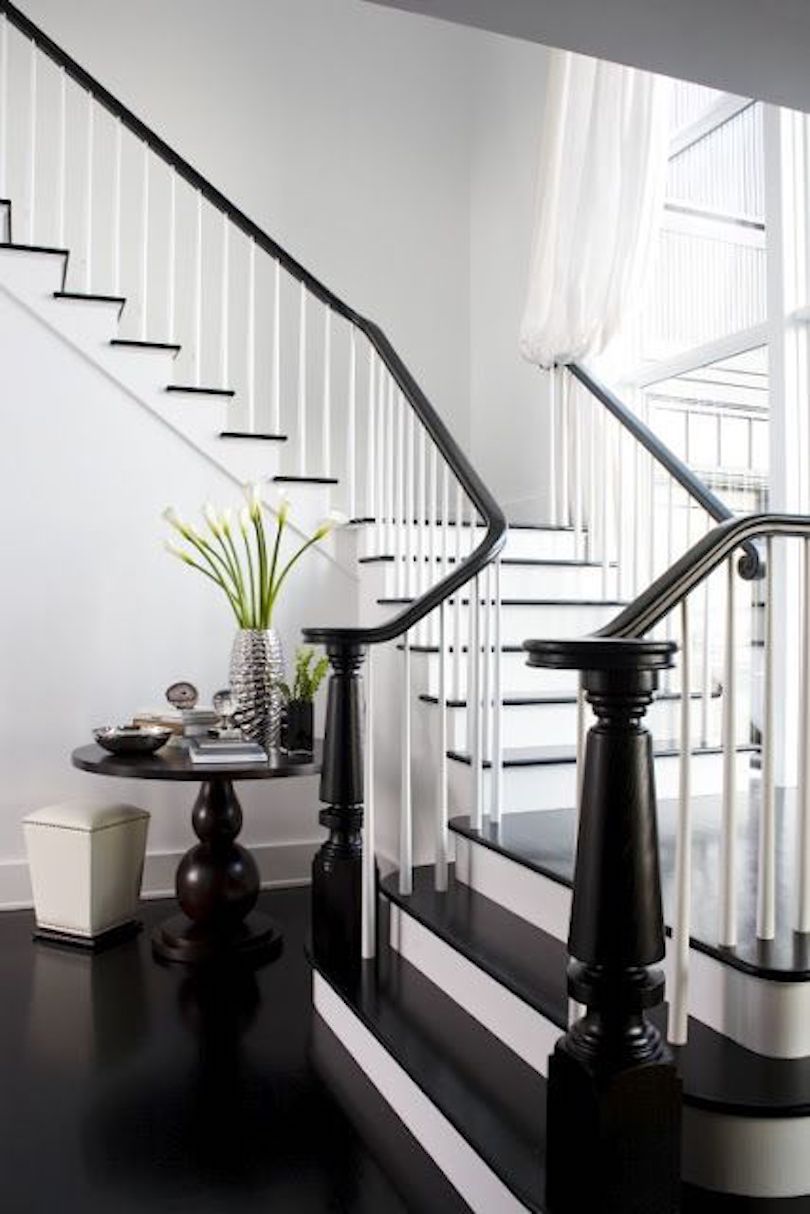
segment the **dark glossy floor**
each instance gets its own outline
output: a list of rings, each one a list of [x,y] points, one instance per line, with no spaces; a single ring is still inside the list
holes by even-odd
[[[224,974],[196,983],[181,967],[162,967],[152,960],[147,934],[94,958],[32,943],[30,913],[0,914],[0,1074],[0,1211],[4,1214],[254,1214],[333,1214],[400,1214],[407,1210],[457,1211],[459,1206],[436,1173],[421,1166],[412,1141],[310,1009],[310,974],[303,954],[309,891],[291,889],[262,895],[262,905],[285,927],[286,945],[282,959],[254,974]],[[153,923],[173,908],[164,902],[145,905],[143,918]]]

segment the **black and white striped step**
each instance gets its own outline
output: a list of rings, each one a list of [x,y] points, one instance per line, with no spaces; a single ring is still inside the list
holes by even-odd
[[[416,869],[412,896],[397,893],[397,873],[382,881],[381,892],[391,902],[390,946],[538,1073],[545,1075],[548,1056],[567,1021],[566,951],[559,940],[453,879],[446,894],[434,891],[432,868]],[[759,1057],[697,1021],[691,1021],[689,1044],[677,1050],[685,1090],[684,1177],[690,1183],[722,1192],[757,1197],[810,1195],[810,1161],[801,1150],[792,1158],[798,1135],[810,1133],[810,1059],[790,1062]],[[756,1133],[766,1148],[741,1157]],[[665,1030],[664,1009],[654,1014],[660,1029]]]
[[[778,934],[774,942],[757,941],[755,920],[758,817],[757,782],[753,781],[750,799],[738,798],[738,946],[733,949],[718,946],[718,865],[721,802],[719,797],[693,797],[692,898],[690,1009],[701,1021],[755,1053],[782,1059],[810,1058],[810,941],[792,931],[792,802],[781,797],[778,808]],[[453,819],[451,827],[455,842],[457,880],[562,941],[567,937],[573,868],[575,816],[571,809],[505,815],[499,828],[487,821],[480,832],[472,828],[468,818]],[[670,923],[674,902],[676,801],[660,798],[658,814],[665,910]]]

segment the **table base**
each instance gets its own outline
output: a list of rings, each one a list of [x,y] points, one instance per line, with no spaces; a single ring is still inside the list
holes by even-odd
[[[175,915],[156,927],[152,934],[153,955],[161,961],[194,965],[219,962],[235,962],[256,967],[278,957],[283,949],[283,935],[275,922],[263,914],[253,912],[227,932],[215,931],[191,920],[183,913]]]

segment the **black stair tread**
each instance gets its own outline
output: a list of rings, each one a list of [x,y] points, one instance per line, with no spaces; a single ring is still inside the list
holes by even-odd
[[[759,941],[756,936],[756,899],[760,785],[752,780],[750,790],[739,794],[737,807],[738,919],[738,945],[732,949],[718,945],[718,849],[722,804],[720,796],[692,797],[692,878],[691,937],[694,948],[746,974],[776,982],[810,982],[810,935],[801,935],[792,931],[795,789],[777,789],[777,934],[773,941]],[[452,818],[449,829],[551,880],[571,887],[573,876],[576,817],[573,808],[504,814],[499,826],[486,820],[480,833],[471,827],[469,816]],[[659,800],[658,820],[665,915],[670,922],[675,895],[675,841],[678,807],[675,800]]]
[[[118,305],[120,311],[124,307],[127,301],[126,297],[104,294],[91,293],[87,292],[63,291],[55,291],[54,298],[58,299],[87,302],[112,303]]]
[[[364,962],[361,984],[353,990],[342,990],[321,967],[315,966],[326,981],[331,983],[366,1027],[459,1132],[530,1211],[544,1211],[546,1081],[415,968],[389,948],[384,950],[375,962]]]
[[[504,767],[539,766],[561,763],[572,763],[576,761],[576,745],[560,745],[514,747],[504,749]],[[655,738],[653,744],[656,757],[666,757],[678,755],[681,751],[678,740]],[[722,754],[722,745],[698,746],[693,747],[692,753],[696,755]],[[450,750],[447,755],[455,761],[470,765],[471,761],[470,753],[463,750]],[[736,748],[738,753],[759,750],[754,744],[740,743]],[[490,767],[490,760],[484,760],[484,767]]]
[[[501,607],[622,607],[627,605],[627,600],[581,598],[551,599],[525,598],[501,598]],[[376,599],[379,605],[407,605],[416,601],[416,597],[384,597]],[[460,601],[462,606],[470,606],[470,598],[464,598]],[[448,605],[455,605],[455,599],[448,599]],[[485,600],[481,599],[481,605],[485,605]],[[493,605],[495,600],[489,600]]]
[[[431,654],[439,654],[439,647],[435,645],[410,644],[409,649],[412,653]],[[505,644],[500,647],[500,653],[524,654],[524,657],[526,652],[521,645],[511,644]],[[468,653],[468,647],[466,644],[461,647],[461,653]],[[454,646],[447,646],[447,651],[451,653],[454,652]],[[400,650],[404,648],[401,643],[396,646]]]
[[[31,244],[27,244],[16,242],[10,242],[6,243],[0,243],[0,249],[15,252],[15,251],[51,255],[56,255],[65,258],[69,257],[69,250],[56,247]]]
[[[398,891],[398,874],[393,873],[379,882],[383,894],[510,990],[553,1022],[565,1026],[567,1014],[566,974],[567,952],[563,943],[451,876],[445,893],[436,892],[432,865],[414,869],[412,896],[403,896]]]
[[[171,384],[166,386],[166,391],[172,393],[176,393],[200,395],[207,395],[230,398],[235,396],[235,390],[218,387],[209,387]]]
[[[153,341],[136,339],[115,338],[111,340],[110,344],[116,347],[120,347],[136,349],[158,350],[171,351],[176,355],[182,347],[177,343]]]
[[[218,437],[228,439],[253,439],[265,441],[287,442],[287,435],[262,432],[238,431],[222,431]]]
[[[338,484],[339,482],[337,478],[321,476],[281,475],[277,475],[272,478],[275,483],[302,483],[325,484]]]
[[[567,1022],[566,945],[450,876],[449,890],[444,895],[434,891],[432,865],[414,870],[414,893],[405,897],[397,891],[397,873],[380,882],[383,894],[564,1032]],[[769,1117],[807,1116],[810,1111],[810,1058],[795,1060],[772,1059],[753,1053],[700,1022],[690,1018],[688,1045],[675,1048],[684,1085],[684,1101],[692,1106],[741,1115]],[[666,1031],[666,1010],[660,1007],[651,1014],[662,1033]]]
[[[600,563],[581,560],[567,559],[553,559],[514,557],[504,557],[499,561],[502,566],[528,567],[577,568],[587,569],[594,568],[602,568]],[[367,562],[379,560],[392,561],[397,559],[418,562],[420,559],[425,562],[432,560],[438,563],[445,559],[439,555],[432,558],[425,556],[421,558],[416,555],[407,558],[404,554],[398,557],[392,553],[380,553],[371,555],[360,559]],[[375,523],[374,518],[351,520],[360,523]],[[457,564],[456,556],[450,556],[446,559],[448,564]],[[612,561],[609,567],[613,569],[617,566]]]
[[[549,693],[544,695],[516,694],[503,695],[502,704],[506,707],[543,706],[550,705],[572,705],[577,703],[577,695],[572,693]],[[653,695],[654,702],[680,702],[682,693],[674,691],[659,691]],[[418,698],[421,702],[438,706],[440,702],[439,696],[421,692]],[[447,699],[447,708],[467,708],[466,698]],[[719,699],[722,693],[720,687],[714,686],[710,693],[710,698]],[[697,701],[702,698],[702,691],[691,691],[690,700]]]

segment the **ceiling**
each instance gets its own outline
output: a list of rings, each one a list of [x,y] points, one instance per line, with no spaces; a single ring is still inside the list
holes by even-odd
[[[621,62],[792,107],[810,111],[810,0],[563,0],[367,0],[376,3]]]

